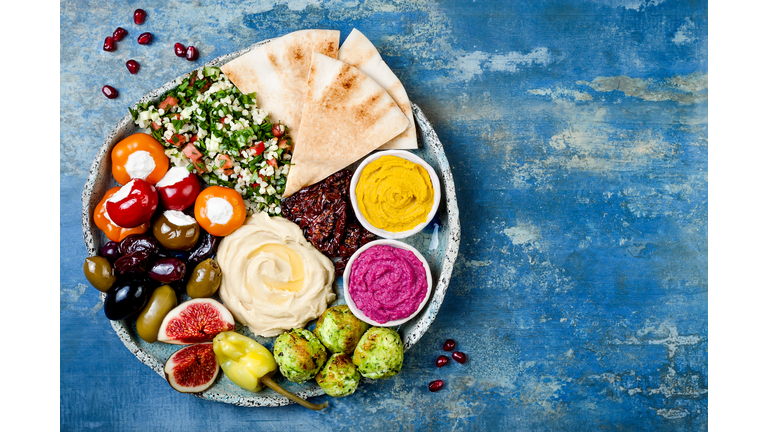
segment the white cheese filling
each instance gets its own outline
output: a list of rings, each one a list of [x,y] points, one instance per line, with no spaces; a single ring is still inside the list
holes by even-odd
[[[182,181],[192,174],[184,167],[177,166],[170,169],[160,181],[155,185],[158,187],[163,187],[170,186]]]
[[[164,211],[164,215],[168,220],[172,224],[181,227],[195,224],[196,220],[180,211],[170,210]]]
[[[131,181],[124,185],[107,200],[109,202],[117,202],[127,198],[134,184],[134,180]]]
[[[214,197],[207,200],[206,207],[206,213],[209,220],[215,224],[225,224],[231,220],[234,210],[232,205],[225,199],[217,197]]]
[[[123,186],[116,192],[105,202],[104,209],[104,215],[112,224],[116,225],[118,224],[114,223],[108,213],[107,209],[106,202],[117,202],[122,200],[128,196],[133,186],[134,181],[132,180]]]
[[[146,179],[152,172],[155,169],[156,165],[152,157],[148,151],[140,150],[129,155],[125,165],[125,170],[131,178],[137,178]]]

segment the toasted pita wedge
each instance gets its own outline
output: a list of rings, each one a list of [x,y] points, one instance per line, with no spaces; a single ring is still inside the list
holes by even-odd
[[[418,149],[414,119],[410,101],[403,85],[384,61],[375,47],[359,30],[353,29],[338,51],[338,59],[359,69],[372,78],[384,88],[396,102],[402,111],[410,121],[409,127],[402,133],[379,148],[382,149]]]
[[[222,66],[221,69],[239,90],[244,93],[256,92],[257,103],[260,108],[268,111],[273,122],[281,121],[288,129],[290,134],[295,137],[300,125],[303,104],[312,53],[316,51],[333,58],[337,55],[340,33],[336,30],[301,30],[282,36],[239,57]]]
[[[303,187],[311,185],[348,166],[403,132],[410,123],[391,96],[373,79],[358,69],[343,62],[318,53],[314,53],[308,79],[301,124],[296,138],[292,161],[293,165],[289,172],[284,197],[290,196]]]

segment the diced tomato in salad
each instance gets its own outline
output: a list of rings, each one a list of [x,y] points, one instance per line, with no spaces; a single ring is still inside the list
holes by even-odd
[[[169,95],[166,99],[161,102],[158,106],[159,109],[167,110],[169,106],[170,107],[177,106],[178,104],[178,100],[174,97]]]
[[[153,121],[152,123],[151,121],[151,128],[156,131],[161,129],[162,128],[161,124],[159,124]]]
[[[258,143],[250,147],[249,150],[251,150],[255,152],[254,156],[258,156],[262,154],[265,150],[265,146],[264,142],[260,141]]]
[[[177,147],[181,147],[186,141],[186,137],[183,135],[178,134],[174,134],[171,138],[166,140],[169,143]]]
[[[273,168],[277,168],[277,161],[274,159],[269,159],[266,161],[268,165],[272,166]]]
[[[222,154],[218,154],[216,158],[216,162],[215,164],[224,174],[229,175],[233,173],[233,161],[229,155]],[[223,163],[220,161],[224,161]]]
[[[199,162],[203,156],[201,152],[192,144],[187,144],[183,147],[182,151],[185,156],[191,160],[195,162]]]

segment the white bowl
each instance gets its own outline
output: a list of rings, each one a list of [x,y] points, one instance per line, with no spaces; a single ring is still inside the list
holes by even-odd
[[[343,276],[343,290],[346,303],[354,315],[363,321],[373,326],[384,327],[392,327],[400,325],[415,317],[423,308],[429,300],[432,292],[432,275],[428,264],[426,260],[419,251],[409,245],[399,241],[385,239],[371,242],[358,249],[351,257],[346,266]],[[357,257],[367,249],[377,245],[386,245],[410,251],[422,262],[426,274],[427,292],[416,310],[408,317],[383,323],[376,322],[365,315],[356,305],[349,293],[349,281],[352,265]]]
[[[439,207],[441,196],[441,187],[439,179],[433,168],[421,158],[410,152],[402,150],[387,150],[373,153],[361,162],[357,168],[351,180],[350,187],[350,198],[353,209],[358,220],[367,230],[381,237],[389,239],[402,239],[418,233],[424,229],[434,217]],[[412,229],[407,231],[397,232],[392,232],[378,228],[372,225],[364,216],[358,205],[356,194],[356,187],[358,183],[363,169],[370,163],[386,155],[390,155],[399,157],[420,165],[429,173],[435,195],[433,205],[425,221],[419,224]]]

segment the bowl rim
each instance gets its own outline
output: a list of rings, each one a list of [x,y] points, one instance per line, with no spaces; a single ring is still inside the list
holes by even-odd
[[[350,200],[355,214],[359,222],[369,231],[377,235],[386,239],[401,239],[409,237],[422,231],[433,219],[438,210],[442,198],[440,181],[433,167],[423,159],[410,151],[404,150],[380,150],[373,153],[364,159],[357,167],[350,182]],[[357,200],[356,187],[362,174],[362,170],[370,163],[382,157],[388,155],[399,157],[418,164],[424,168],[428,173],[433,186],[434,196],[433,204],[427,217],[425,222],[420,223],[410,230],[399,232],[393,232],[381,229],[374,226],[365,218],[361,211]]]
[[[421,253],[415,248],[403,242],[393,239],[382,239],[368,243],[356,251],[350,258],[346,266],[343,276],[343,291],[345,300],[347,305],[355,316],[365,322],[372,326],[381,327],[395,327],[403,324],[412,319],[421,312],[431,297],[433,285],[431,270],[427,261]],[[416,310],[406,318],[380,323],[366,316],[356,305],[349,292],[349,279],[353,263],[363,252],[372,247],[381,245],[385,245],[410,251],[420,260],[425,270],[427,285],[427,291]]]

